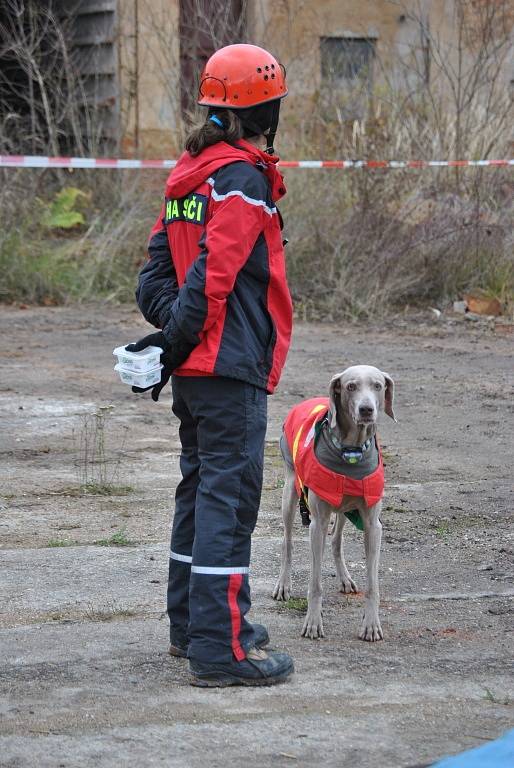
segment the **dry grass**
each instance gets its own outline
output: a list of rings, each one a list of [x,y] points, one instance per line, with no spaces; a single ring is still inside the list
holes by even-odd
[[[410,304],[426,303],[444,305],[469,290],[480,288],[508,303],[514,287],[514,266],[510,220],[512,209],[507,174],[492,168],[488,178],[484,172],[470,169],[457,192],[452,184],[451,171],[430,170],[424,171],[324,171],[297,171],[288,175],[289,195],[283,207],[290,241],[287,252],[289,276],[298,312],[305,317],[333,319],[375,315]],[[477,192],[476,177],[480,172],[482,176]]]
[[[282,205],[287,225],[289,279],[299,316],[332,319],[375,315],[413,303],[444,304],[478,287],[509,306],[514,286],[512,169],[493,168],[445,170],[295,170],[288,173],[289,194]],[[380,45],[363,77],[345,78],[346,86],[321,79],[318,90],[307,92],[301,112],[285,100],[277,144],[284,158],[456,159],[506,157],[512,152],[512,93],[507,84],[512,51],[511,4],[505,0],[455,0],[446,20],[448,35],[428,22],[420,4],[396,2],[418,33],[411,43],[396,50],[394,60],[380,61]],[[0,169],[0,300],[49,303],[87,300],[132,301],[138,268],[143,261],[148,234],[160,206],[164,177],[129,171],[39,171]],[[0,146],[6,152],[93,154],[98,150],[99,126],[94,106],[83,99],[67,36],[67,22],[33,0],[9,0],[2,55],[25,66],[28,83],[39,84],[33,93],[27,87],[20,114],[14,114],[7,101],[0,105]],[[163,79],[162,94],[174,111],[176,104],[175,71],[179,63],[169,56],[176,31],[162,17],[150,15],[145,21]],[[218,14],[215,25],[208,25],[200,3],[191,13],[192,28],[211,38],[214,50],[238,28],[230,15]],[[60,230],[52,212],[57,192],[70,185],[77,189],[71,196],[80,210],[67,210],[63,220],[78,222],[76,229]],[[52,56],[36,42],[44,31]],[[320,38],[313,36],[310,43],[317,47],[301,55],[316,56]],[[292,20],[297,3],[286,2],[282,4]],[[179,139],[184,126],[170,126],[170,136]],[[192,35],[190,56],[195,58],[198,35]],[[294,62],[286,61],[294,81],[298,68]],[[121,93],[121,113],[127,108]]]
[[[480,289],[501,299],[508,312],[514,288],[513,207],[513,185],[511,169],[489,168],[449,169],[432,168],[419,170],[289,170],[286,175],[288,193],[281,206],[286,224],[288,274],[298,316],[307,318],[348,319],[380,314],[415,304],[444,305],[469,290]],[[59,188],[57,179],[37,171],[5,169],[0,194],[0,269],[3,275],[0,300],[50,304],[93,299],[116,302],[133,302],[138,269],[144,260],[148,234],[160,206],[162,181],[134,172],[83,171],[73,175],[73,184],[85,193],[77,202],[86,223],[67,233],[43,226],[44,214]],[[420,127],[420,113],[404,113],[402,123],[394,109],[385,116],[377,111],[372,120],[349,127],[326,124],[325,146],[333,157],[451,157],[455,137],[450,124]],[[477,156],[486,142],[496,157],[507,151],[504,145],[481,125],[479,135],[471,134],[466,156]],[[314,126],[306,126],[294,134],[308,141],[311,156],[318,154]],[[300,145],[290,147],[285,156],[305,156]]]
[[[45,227],[43,223],[48,204],[54,199],[58,186],[55,180],[36,171],[14,172],[11,177],[10,169],[3,172],[0,200],[0,269],[3,277],[0,289],[0,300],[50,304],[97,299],[120,302],[133,300],[137,271],[144,261],[147,237],[160,203],[160,194],[146,189],[137,174],[106,175],[76,174],[72,182],[86,194],[81,210],[86,223],[71,230]]]

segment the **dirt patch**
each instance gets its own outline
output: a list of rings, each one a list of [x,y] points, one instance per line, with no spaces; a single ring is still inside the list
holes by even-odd
[[[268,625],[274,646],[292,652],[298,672],[289,684],[268,690],[202,692],[188,687],[187,662],[168,658],[165,607],[168,537],[173,490],[179,478],[179,440],[168,393],[157,406],[147,397],[136,397],[115,377],[112,348],[145,334],[147,327],[134,310],[93,307],[32,309],[0,308],[3,332],[0,398],[0,514],[2,611],[0,684],[7,697],[0,703],[1,766],[117,766],[129,759],[133,764],[201,767],[208,753],[211,766],[245,763],[250,766],[309,764],[399,767],[425,763],[496,737],[512,723],[511,681],[507,663],[512,642],[513,545],[509,538],[512,510],[513,358],[510,338],[496,335],[490,325],[445,318],[436,322],[425,316],[398,318],[382,325],[333,326],[296,324],[294,341],[279,391],[270,399],[264,489],[252,558],[254,617]],[[334,567],[327,550],[323,569],[325,640],[301,640],[308,573],[308,533],[298,517],[295,529],[293,599],[284,607],[269,597],[279,568],[282,471],[277,443],[286,410],[303,397],[324,394],[332,374],[354,363],[372,363],[388,371],[397,382],[396,425],[383,418],[380,431],[387,465],[381,576],[383,643],[367,644],[356,639],[364,596],[337,593]],[[86,418],[106,406],[104,485],[82,485],[85,456],[81,434]],[[347,530],[347,562],[360,591],[366,585],[361,533]]]

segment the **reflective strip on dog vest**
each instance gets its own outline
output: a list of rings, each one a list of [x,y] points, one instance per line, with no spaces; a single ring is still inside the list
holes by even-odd
[[[304,484],[297,470],[296,459],[297,454],[298,450],[299,441],[304,427],[304,423],[302,423],[299,428],[294,439],[291,452],[298,482],[303,491]],[[317,404],[312,410],[309,415],[310,416],[314,415],[322,411],[326,410],[324,404]]]

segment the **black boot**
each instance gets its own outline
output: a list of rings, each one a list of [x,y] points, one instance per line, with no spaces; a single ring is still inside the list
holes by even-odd
[[[269,635],[267,630],[262,624],[253,624],[252,627],[254,631],[254,645],[260,649],[268,645],[270,641]],[[169,654],[173,656],[185,658],[187,655],[187,640],[177,639],[172,641],[168,650]]]
[[[226,663],[216,663],[200,662],[190,659],[190,670],[192,674],[191,684],[198,687],[222,687],[239,685],[244,686],[270,686],[285,681],[294,671],[293,660],[288,654],[252,648],[247,654],[246,658],[239,662],[234,660]]]

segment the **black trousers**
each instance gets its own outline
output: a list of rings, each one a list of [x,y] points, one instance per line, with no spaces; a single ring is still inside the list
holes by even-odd
[[[245,658],[245,651],[253,645],[253,630],[245,616],[250,607],[249,569],[252,533],[256,523],[262,488],[264,446],[267,418],[267,396],[265,391],[241,381],[218,377],[172,377],[173,411],[180,421],[181,456],[180,461],[182,479],[176,490],[170,554],[167,603],[171,643],[188,644],[188,656],[199,661],[225,662]]]

